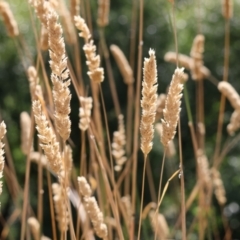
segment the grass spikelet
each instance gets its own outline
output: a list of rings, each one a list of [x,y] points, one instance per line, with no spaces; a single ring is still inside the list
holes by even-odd
[[[29,83],[30,87],[31,99],[34,100],[36,99],[35,94],[36,87],[38,84],[39,80],[37,74],[37,72],[34,66],[30,66],[27,71]]]
[[[183,73],[184,68],[177,68],[174,73],[172,79],[167,96],[165,106],[163,113],[164,119],[162,119],[162,134],[161,141],[165,148],[167,148],[169,141],[173,139],[175,135],[176,131],[176,127],[178,122],[180,110],[181,101],[183,86],[182,82],[184,71]]]
[[[84,19],[79,16],[75,16],[74,21],[75,19],[75,25],[77,29],[81,31],[82,32],[78,35],[83,38],[84,38],[85,42],[85,44],[83,47],[83,49],[85,53],[87,60],[86,64],[87,63],[89,70],[87,73],[92,81],[96,83],[101,83],[104,79],[104,72],[103,68],[100,68],[100,56],[98,55],[96,55],[96,47],[94,44],[93,40],[91,40],[91,35],[89,30],[84,20]]]
[[[210,173],[209,168],[209,163],[207,158],[202,149],[198,149],[197,154],[197,159],[199,175],[202,179],[203,181],[203,185],[205,189],[209,189],[209,188],[211,181]]]
[[[40,225],[38,221],[35,217],[31,217],[29,218],[28,218],[27,222],[30,227],[31,232],[34,240],[39,240],[40,238]]]
[[[31,119],[28,113],[27,112],[23,112],[20,114],[20,118],[21,134],[21,149],[24,154],[27,155],[29,150],[30,133],[31,125]]]
[[[116,62],[121,73],[123,77],[124,83],[128,85],[133,83],[134,82],[133,73],[128,61],[125,56],[121,49],[116,45],[112,44],[110,47],[110,50]]]
[[[191,57],[193,61],[192,60],[191,69],[192,79],[195,80],[202,80],[204,77],[201,71],[201,69],[203,65],[203,60],[204,44],[205,38],[203,35],[199,34],[194,38],[194,39],[190,54]]]
[[[55,108],[55,113],[54,115],[56,128],[59,134],[65,142],[68,139],[71,131],[71,122],[69,117],[70,111],[70,104],[71,96],[69,88],[70,82],[69,75],[69,71],[67,65],[67,58],[65,52],[65,45],[64,41],[62,37],[62,28],[58,21],[58,16],[56,12],[52,10],[48,15],[48,22],[49,44],[49,49],[50,47],[49,54],[51,59],[49,63],[52,70],[51,78],[53,85],[53,96]]]
[[[233,15],[233,1],[231,0],[222,0],[222,13],[225,19],[231,19]]]
[[[79,127],[82,131],[86,131],[88,128],[91,121],[91,111],[93,106],[93,102],[92,97],[84,97],[80,96],[79,99],[80,99],[81,107],[79,109],[79,116],[80,120],[79,121]]]
[[[54,205],[56,214],[56,218],[58,225],[58,227],[62,234],[68,230],[69,216],[68,210],[66,206],[66,204],[64,200],[64,195],[63,191],[66,191],[57,183],[53,183],[52,185]]]
[[[193,59],[190,57],[186,55],[182,54],[178,54],[178,57],[179,65],[189,70],[191,70],[193,67]],[[177,54],[174,52],[167,52],[164,57],[164,59],[166,62],[170,62],[176,64],[177,60]],[[209,77],[211,74],[210,70],[206,67],[205,66],[201,66],[200,71],[202,76],[205,78]],[[186,78],[185,76],[183,80]]]
[[[61,157],[59,144],[56,139],[56,137],[46,118],[42,111],[42,107],[40,103],[40,101],[34,101],[33,104],[33,109],[35,120],[37,126],[36,128],[38,131],[38,136],[41,142],[40,146],[41,146],[48,160],[48,163],[50,167],[56,174],[60,174],[60,173],[62,169],[62,161]]]
[[[103,221],[103,215],[99,208],[99,207],[95,198],[96,197],[91,197],[92,191],[90,186],[86,180],[85,177],[78,177],[78,181],[79,189],[81,196],[83,197],[84,205],[86,209],[90,219],[93,225],[94,229],[95,232],[98,237],[105,239],[107,239],[108,233],[107,227],[105,223]]]
[[[226,192],[223,183],[220,173],[217,169],[213,168],[211,170],[212,179],[214,187],[214,193],[219,204],[219,205],[224,206],[227,201],[226,196]]]
[[[40,41],[40,46],[41,50],[45,51],[48,50],[48,32],[46,28],[45,29],[44,25],[41,26]]]
[[[125,155],[125,150],[126,140],[124,122],[124,118],[122,114],[118,116],[118,122],[119,120],[118,127],[118,131],[115,131],[113,134],[112,153],[116,163],[115,168],[114,166],[115,171],[121,171],[122,169],[123,164],[125,163],[127,159]]]
[[[3,175],[4,163],[5,162],[4,159],[4,148],[3,150],[4,146],[3,141],[2,141],[7,131],[6,130],[6,126],[3,120],[0,125],[0,179],[1,179]],[[2,192],[2,181],[0,181],[0,195]]]
[[[229,135],[232,136],[233,136],[236,131],[240,128],[240,112],[236,110],[232,113],[230,120],[230,122],[227,126],[227,130]]]
[[[239,95],[236,91],[231,84],[225,81],[220,81],[218,85],[218,89],[229,101],[232,106],[235,110],[240,110],[240,99]]]
[[[109,14],[110,4],[110,0],[98,0],[98,15],[97,22],[98,26],[103,27],[107,26],[109,22]]]
[[[155,51],[151,49],[149,51],[149,58],[145,58],[144,65],[144,78],[142,84],[142,99],[141,101],[142,113],[140,129],[141,137],[141,149],[145,156],[151,151],[152,147],[152,142],[154,131],[153,124],[155,121],[156,110],[157,104],[157,68],[155,56]]]
[[[170,140],[167,147],[166,151],[166,155],[168,158],[172,158],[176,153],[175,145],[173,141],[174,140]],[[155,128],[161,139],[162,133],[162,125],[161,123],[157,123],[156,125],[155,123]]]
[[[168,239],[169,232],[169,228],[165,218],[163,214],[158,213],[156,218],[155,214],[156,214],[154,210],[151,210],[148,215],[149,215],[150,220],[152,228],[154,232],[158,237],[158,239],[165,240],[163,239]]]
[[[11,37],[15,37],[19,35],[19,31],[17,23],[12,12],[8,3],[4,1],[0,1],[0,16],[1,14],[6,28],[7,30],[8,35]]]
[[[78,16],[80,12],[80,0],[70,0],[70,12],[73,19],[74,19],[74,16]]]

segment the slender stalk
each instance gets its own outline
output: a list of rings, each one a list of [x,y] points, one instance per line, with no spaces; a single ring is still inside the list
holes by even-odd
[[[50,206],[51,220],[52,230],[53,240],[57,240],[56,224],[55,221],[54,209],[52,189],[51,177],[49,172],[50,171],[46,170],[47,178],[48,188],[49,198]]]
[[[143,203],[144,198],[145,182],[146,169],[147,155],[144,155],[144,165],[143,172],[142,185],[141,196],[140,211],[139,223],[138,230],[138,235],[137,239],[140,240],[141,230],[142,217]]]
[[[182,148],[181,131],[181,122],[179,117],[178,127],[179,139],[178,137],[179,143],[179,150],[180,168],[180,172],[181,190],[181,205],[182,223],[182,239],[185,240],[186,240],[186,218],[185,211],[186,213],[185,200],[185,195],[184,178],[183,163],[182,152]]]
[[[218,120],[217,134],[216,139],[216,143],[213,161],[215,162],[219,154],[220,150],[222,136],[222,132],[224,116],[225,105],[226,99],[224,95],[222,94],[221,93],[220,108]],[[224,56],[224,64],[223,81],[228,81],[229,67],[229,63],[230,45],[230,21],[229,19],[225,19],[225,37]]]
[[[117,118],[121,113],[120,104],[119,105],[118,94],[116,88],[113,74],[111,64],[109,57],[109,52],[106,43],[104,32],[104,28],[100,28],[99,31],[101,44],[103,52],[103,55],[105,59],[107,72],[112,97],[116,114]]]
[[[27,209],[29,197],[29,189],[30,171],[31,163],[30,156],[31,146],[32,142],[30,140],[28,144],[28,149],[27,160],[25,176],[24,191],[23,202],[23,206],[21,222],[22,222],[21,229],[21,240],[25,240],[24,239],[26,228],[26,221]],[[31,125],[30,136],[33,136],[34,130],[34,117],[32,111],[31,114]]]
[[[134,221],[136,197],[136,193],[137,163],[137,153],[139,145],[138,140],[139,131],[140,109],[140,90],[142,66],[142,55],[143,35],[143,16],[144,0],[139,0],[140,4],[139,13],[139,37],[138,54],[138,58],[137,79],[136,87],[135,108],[135,114],[134,121],[135,125],[134,129],[133,146],[133,164],[132,185],[132,205],[133,217],[131,223],[132,227],[131,225],[132,232],[130,238],[132,240],[134,239],[134,228],[135,230]]]
[[[157,203],[159,203],[161,195],[162,181],[163,175],[163,171],[165,163],[166,153],[166,149],[164,149],[164,154],[163,156],[161,169],[159,182],[158,195]],[[155,230],[154,239],[155,240],[156,240],[157,234]],[[158,208],[157,207],[156,212],[158,212]],[[157,213],[156,216],[154,217],[157,217]]]

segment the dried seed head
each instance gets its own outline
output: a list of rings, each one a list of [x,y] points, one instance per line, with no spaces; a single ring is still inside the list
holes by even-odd
[[[0,15],[2,15],[3,20],[9,36],[11,37],[15,37],[19,35],[19,31],[17,23],[12,12],[8,3],[4,1],[0,1]]]
[[[230,119],[230,123],[227,126],[227,130],[229,135],[232,136],[233,136],[236,131],[240,128],[240,112],[237,110],[235,110],[232,114]]]
[[[91,187],[90,186],[87,181],[85,177],[81,176],[82,177],[78,177],[77,181],[78,179],[78,182],[79,190],[82,197],[90,197],[92,193]]]
[[[202,73],[201,69],[203,66],[203,60],[204,44],[205,38],[203,35],[199,34],[194,38],[194,39],[190,54],[190,56],[192,57],[191,72],[193,81],[194,80],[203,80],[204,76]]]
[[[157,68],[155,56],[155,51],[151,49],[149,51],[149,58],[145,58],[143,72],[144,76],[142,84],[142,99],[141,101],[142,113],[140,129],[141,137],[141,149],[145,156],[151,151],[152,147],[152,142],[154,131],[153,124],[155,121],[157,102]]]
[[[107,26],[109,22],[109,12],[110,4],[110,0],[98,0],[98,17],[97,22],[98,26],[103,27]]]
[[[21,134],[21,149],[24,154],[27,155],[29,151],[29,143],[30,137],[31,123],[31,119],[28,113],[26,112],[22,112],[20,115]],[[31,149],[33,148],[31,145]]]
[[[64,189],[57,183],[53,183],[52,186],[53,194],[53,198],[56,215],[56,219],[58,224],[58,227],[61,232],[65,232],[68,230],[69,218],[69,214],[65,199],[66,194],[64,194],[65,189]]]
[[[31,98],[32,100],[36,100],[35,91],[36,91],[36,87],[38,84],[39,80],[37,74],[36,68],[34,66],[30,66],[27,71],[28,77],[30,88]]]
[[[211,169],[212,179],[213,183],[215,191],[214,191],[216,198],[218,202],[221,206],[225,205],[226,201],[227,201],[226,196],[226,194],[222,179],[220,173],[217,169],[213,168]]]
[[[34,240],[39,240],[40,234],[40,225],[38,221],[35,217],[29,217],[27,221],[33,236]]]
[[[126,154],[125,151],[126,140],[124,123],[124,119],[123,115],[119,115],[118,118],[119,123],[118,126],[118,131],[115,131],[113,135],[112,152],[112,154],[116,163],[115,168],[114,166],[115,171],[121,171],[122,167],[126,161],[127,159],[125,155]]]
[[[163,239],[168,239],[169,232],[169,228],[165,218],[164,215],[160,214],[161,213],[155,214],[155,210],[154,212],[153,210],[149,212],[149,216],[153,231],[154,231],[159,238],[160,239],[165,240]]]
[[[43,150],[48,160],[48,163],[53,172],[54,172],[59,175],[60,174],[63,167],[62,164],[62,160],[60,152],[59,142],[57,142],[56,137],[52,129],[49,125],[49,123],[42,111],[42,107],[40,101],[33,101],[33,106],[32,106],[36,124],[37,125],[36,129],[38,130],[38,136],[41,143],[40,145]]]
[[[240,98],[238,94],[231,84],[225,81],[220,81],[218,85],[218,90],[228,99],[232,106],[235,110],[240,110]]]
[[[161,141],[165,148],[167,148],[169,142],[174,138],[179,117],[181,101],[182,93],[181,94],[183,87],[182,80],[184,72],[182,71],[185,69],[181,68],[181,69],[177,68],[175,71],[171,81],[169,89],[166,100],[165,107],[163,111],[164,120],[163,118],[162,121],[162,129],[163,127]]]
[[[92,97],[84,97],[80,96],[80,100],[81,106],[79,109],[79,127],[82,131],[86,131],[88,128],[91,121],[91,111],[93,106],[93,102]]]
[[[128,85],[128,84],[132,84],[134,82],[133,73],[128,61],[125,56],[121,49],[116,45],[111,45],[110,47],[111,53],[112,53],[115,60],[121,73],[123,77],[124,82]]]
[[[170,140],[167,147],[166,152],[166,156],[169,158],[171,158],[175,156],[176,152],[175,145],[173,140]],[[162,124],[160,123],[156,123],[155,126],[155,128],[160,137],[161,140],[162,132]]]

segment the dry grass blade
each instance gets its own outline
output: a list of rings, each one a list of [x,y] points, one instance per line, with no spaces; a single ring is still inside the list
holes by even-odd
[[[6,126],[3,120],[0,125],[0,179],[1,179],[3,175],[4,163],[4,145],[2,141],[6,133]],[[0,195],[2,192],[2,181],[0,181]]]
[[[165,109],[164,107],[163,113],[164,119],[162,119],[162,129],[163,127],[161,141],[165,148],[167,148],[169,141],[173,139],[175,135],[176,131],[176,127],[178,122],[180,110],[181,101],[183,85],[181,82],[183,77],[183,70],[185,69],[181,68],[181,69],[177,68],[174,73],[169,89],[168,94],[166,100]]]

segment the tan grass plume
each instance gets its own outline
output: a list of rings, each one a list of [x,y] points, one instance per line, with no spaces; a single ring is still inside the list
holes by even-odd
[[[231,116],[230,121],[230,122],[227,126],[227,130],[229,135],[232,136],[233,136],[236,131],[240,128],[240,111],[236,110],[235,109]]]
[[[98,0],[98,15],[97,22],[98,26],[103,27],[107,26],[109,22],[109,16],[110,4],[110,0]]]
[[[65,199],[63,191],[65,191],[66,190],[62,188],[60,184],[56,183],[53,183],[52,186],[53,194],[53,198],[56,215],[56,218],[58,225],[59,230],[64,233],[65,232],[68,230],[69,218],[69,213],[67,208]]]
[[[226,192],[223,183],[220,173],[217,169],[213,168],[211,170],[213,184],[214,186],[214,193],[218,202],[221,206],[225,205],[225,204],[227,201],[226,196]]]
[[[239,95],[231,84],[225,81],[222,81],[218,83],[218,89],[229,101],[232,106],[235,110],[239,110],[240,112],[240,99]]]
[[[85,208],[86,208],[88,215],[93,225],[94,229],[95,232],[98,237],[105,239],[107,239],[108,233],[107,227],[103,220],[103,215],[99,208],[99,207],[95,198],[96,197],[91,197],[92,191],[90,186],[85,178],[86,177],[78,177],[78,184],[80,193],[83,198]]]
[[[124,164],[127,160],[125,151],[126,139],[125,133],[124,118],[122,114],[121,113],[118,117],[118,131],[115,131],[113,134],[112,150],[112,154],[116,163],[115,168],[114,166],[115,171],[121,171]]]
[[[205,38],[202,34],[198,34],[194,39],[191,50],[190,55],[192,59],[192,63],[190,69],[191,69],[192,79],[195,80],[203,80],[204,76],[202,73],[201,69],[203,66],[203,60],[204,44]]]
[[[65,51],[65,45],[64,40],[62,34],[63,31],[61,26],[58,22],[58,17],[57,13],[52,9],[47,16],[48,21],[47,22],[47,26],[49,37],[49,45],[50,65],[52,72],[51,76],[51,80],[53,84],[53,96],[55,109],[54,118],[57,131],[64,141],[68,140],[71,130],[71,123],[69,115],[71,110],[70,105],[71,96],[69,88],[70,83],[69,74],[69,70],[67,66],[67,59]]]
[[[142,98],[141,102],[142,112],[140,128],[141,138],[141,149],[145,156],[151,151],[153,143],[152,142],[154,132],[154,128],[153,125],[155,121],[157,102],[157,68],[155,55],[155,51],[151,49],[149,51],[149,58],[145,58],[144,63],[143,73],[142,92]]]
[[[38,99],[37,101],[33,101],[33,111],[37,127],[36,128],[38,131],[38,136],[40,140],[41,144],[40,145],[44,152],[48,160],[48,163],[50,167],[55,173],[59,175],[61,173],[62,167],[62,158],[61,158],[59,142],[56,140],[56,136],[53,131],[53,130],[49,125],[49,123],[45,115],[42,111],[42,107],[40,102]]]
[[[132,84],[134,82],[133,73],[129,63],[121,49],[116,45],[112,44],[110,47],[110,50],[116,62],[121,73],[123,77],[124,83],[128,85],[128,84]]]
[[[27,222],[30,227],[31,232],[33,236],[33,239],[35,240],[39,240],[40,238],[40,225],[38,221],[35,217],[29,217],[27,221]]]
[[[8,3],[4,1],[0,1],[0,16],[1,14],[6,28],[7,30],[8,35],[11,37],[15,37],[19,35],[19,31],[17,22],[16,21]]]
[[[85,42],[83,49],[85,53],[87,60],[86,64],[87,63],[89,70],[87,73],[92,81],[96,83],[101,83],[104,79],[104,72],[103,68],[100,67],[100,56],[96,54],[96,47],[94,44],[93,40],[91,40],[91,35],[88,27],[86,24],[84,19],[79,16],[75,16],[74,19],[76,28],[80,31],[79,36],[83,38]]]
[[[20,114],[20,118],[21,134],[21,149],[24,154],[27,155],[29,150],[30,133],[31,127],[31,118],[27,112],[23,112]]]
[[[93,106],[93,102],[92,97],[84,97],[80,96],[79,99],[80,99],[81,107],[79,109],[79,127],[82,131],[86,131],[88,128],[91,121],[91,111]]]
[[[162,121],[162,134],[161,141],[165,148],[167,148],[169,142],[174,138],[181,108],[180,109],[183,86],[182,81],[182,80],[184,72],[183,73],[184,68],[177,68],[174,73],[170,85],[166,100],[165,107],[163,111],[164,120],[163,118]]]

